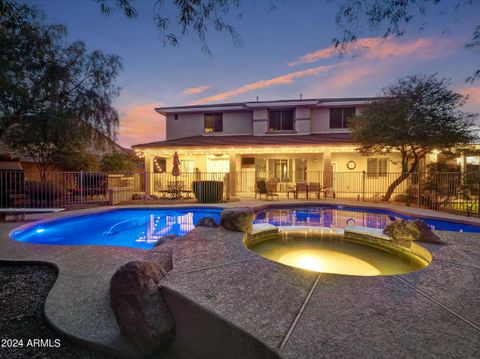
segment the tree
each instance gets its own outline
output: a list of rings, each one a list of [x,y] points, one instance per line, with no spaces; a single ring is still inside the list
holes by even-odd
[[[0,54],[0,134],[11,149],[19,153],[32,157],[44,177],[47,168],[57,154],[77,151],[99,140],[103,140],[103,136],[114,139],[118,123],[118,114],[112,104],[120,89],[113,83],[121,68],[119,56],[103,54],[99,51],[87,52],[84,42],[77,41],[70,44],[66,43],[66,27],[55,24],[44,24],[43,14],[34,7],[9,0],[0,0],[0,43],[2,50]]]
[[[472,121],[476,115],[463,112],[461,108],[467,99],[449,89],[449,79],[438,79],[436,75],[413,75],[401,79],[383,89],[380,97],[362,110],[361,114],[353,117],[349,122],[355,142],[360,144],[358,151],[364,155],[381,154],[397,152],[401,155],[402,174],[391,183],[385,194],[384,199],[388,201],[397,186],[409,177],[413,172],[417,171],[421,160],[434,149],[450,148],[462,145],[467,146],[478,138],[472,127]]]
[[[131,171],[137,167],[136,163],[139,161],[133,156],[125,153],[115,152],[111,153],[113,154],[107,154],[102,156],[100,163],[100,167],[103,172],[114,172]]]
[[[407,25],[412,22],[415,17],[426,17],[430,6],[434,6],[445,5],[450,11],[454,11],[462,7],[469,6],[473,7],[472,11],[480,12],[480,0],[455,1],[447,0],[364,0],[360,1],[356,0],[342,0],[338,11],[336,15],[336,22],[343,30],[342,38],[334,38],[333,43],[343,52],[348,44],[357,41],[359,37],[363,35],[362,31],[367,28],[370,32],[379,33],[384,37],[393,36],[403,36],[406,32]],[[480,24],[476,24],[472,32],[472,39],[465,45],[469,48],[480,48]],[[476,79],[480,79],[480,68],[475,70],[466,80],[473,83]],[[428,14],[430,18],[433,14]],[[424,22],[422,27],[426,26]]]
[[[175,46],[179,45],[179,37],[191,33],[196,34],[201,43],[202,51],[208,54],[212,54],[207,42],[207,33],[212,28],[219,32],[227,32],[232,38],[235,45],[243,44],[240,35],[236,32],[235,28],[225,20],[225,16],[235,8],[239,8],[241,0],[173,0],[169,1],[161,0],[152,0],[153,12],[153,19],[161,35],[164,46],[168,45]],[[132,4],[131,0],[95,0],[99,3],[101,12],[108,16],[115,10],[119,10],[128,18],[135,19],[138,15],[138,11]]]

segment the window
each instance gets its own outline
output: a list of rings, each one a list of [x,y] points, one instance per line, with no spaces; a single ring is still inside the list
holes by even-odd
[[[205,114],[204,117],[204,129],[205,133],[222,132],[223,132],[223,114],[221,113],[212,113],[210,114]]]
[[[183,173],[193,173],[194,171],[194,160],[181,160],[180,163],[180,172]]]
[[[269,111],[269,131],[294,131],[294,110],[281,110],[279,111]]]
[[[330,128],[348,128],[348,119],[354,115],[355,115],[355,108],[331,108],[330,111]]]
[[[388,168],[388,159],[386,158],[368,158],[367,161],[367,177],[372,178],[381,177],[385,177],[387,176]]]
[[[269,169],[271,177],[276,179],[280,182],[291,182],[292,179],[290,175],[291,175],[292,163],[292,159],[269,159]]]
[[[154,167],[153,165],[154,173],[162,173],[166,172],[166,159],[161,157],[154,157],[153,159]]]

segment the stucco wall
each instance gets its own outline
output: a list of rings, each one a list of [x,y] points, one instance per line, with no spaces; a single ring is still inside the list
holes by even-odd
[[[194,114],[178,114],[178,119],[174,120],[174,115],[168,115],[166,120],[167,140],[195,136],[204,135],[204,113],[196,113]],[[223,132],[216,133],[217,135],[252,134],[253,130],[252,125],[253,112],[249,111],[241,112],[223,112]]]

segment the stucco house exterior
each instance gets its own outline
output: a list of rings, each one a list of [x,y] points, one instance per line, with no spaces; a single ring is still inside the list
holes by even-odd
[[[359,154],[347,124],[348,118],[362,109],[372,98],[330,98],[326,99],[309,99],[243,102],[156,108],[155,110],[166,117],[166,140],[135,145],[133,149],[145,159],[145,170],[153,175],[157,173],[171,172],[173,155],[177,151],[180,157],[182,173],[229,173],[234,180],[233,191],[253,193],[256,178],[276,179],[280,185],[280,190],[297,182],[321,182],[323,186],[333,189],[340,185],[345,188],[358,186],[358,183],[335,183],[341,177],[330,175],[334,173],[366,173],[364,181],[377,181],[388,172],[400,172],[399,156],[394,153],[384,156],[366,157]],[[149,179],[146,191],[152,193],[154,190],[154,179]],[[348,176],[349,181],[359,182],[353,176]]]

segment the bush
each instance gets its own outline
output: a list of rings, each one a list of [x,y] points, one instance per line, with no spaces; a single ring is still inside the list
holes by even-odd
[[[194,181],[192,184],[193,192],[199,203],[217,203],[221,201],[223,196],[223,181]]]
[[[29,197],[32,204],[36,206],[53,206],[56,200],[66,195],[66,190],[62,187],[53,183],[43,182],[39,182],[25,181],[25,194]]]

